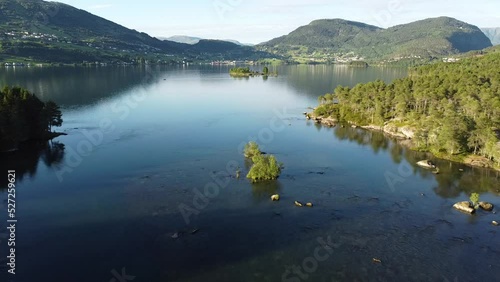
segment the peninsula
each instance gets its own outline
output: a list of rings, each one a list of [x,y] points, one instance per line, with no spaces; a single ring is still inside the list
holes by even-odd
[[[352,88],[340,86],[335,89],[334,93],[319,97],[319,106],[311,113],[306,113],[307,118],[323,124],[332,125],[343,123],[370,129],[383,131],[391,135],[411,140],[410,147],[415,150],[430,152],[437,157],[481,167],[500,168],[500,73],[497,68],[500,63],[500,47],[488,49],[480,53],[475,53],[456,62],[450,63],[441,62],[412,69],[408,77],[397,80],[389,84],[379,80],[364,84],[359,84]]]

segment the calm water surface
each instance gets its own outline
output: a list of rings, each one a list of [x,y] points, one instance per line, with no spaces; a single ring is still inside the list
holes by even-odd
[[[409,151],[381,134],[352,128],[325,128],[306,121],[301,113],[316,104],[317,97],[333,90],[339,84],[351,86],[377,79],[388,81],[405,76],[405,69],[357,68],[326,66],[278,66],[279,78],[231,79],[227,67],[183,67],[26,68],[0,69],[0,85],[23,85],[45,100],[52,99],[63,107],[64,126],[60,130],[68,134],[49,144],[30,144],[18,152],[1,155],[0,167],[5,174],[8,169],[17,169],[17,274],[14,279],[5,275],[5,233],[0,239],[2,281],[367,281],[459,281],[496,280],[500,272],[500,229],[491,225],[491,221],[500,219],[497,214],[481,212],[473,216],[462,214],[450,208],[455,202],[467,199],[471,192],[481,192],[481,198],[499,205],[499,173],[436,160],[442,172],[438,176],[415,166],[415,162],[429,156]],[[255,185],[233,176],[239,166],[244,177],[249,167],[241,153],[241,144],[256,139],[265,151],[273,154],[286,166],[279,181]],[[293,205],[295,200],[314,203],[314,208],[298,208]],[[281,202],[270,202],[269,196],[278,192],[281,196]],[[5,207],[6,190],[0,196]],[[2,208],[1,221],[5,222],[6,214]]]

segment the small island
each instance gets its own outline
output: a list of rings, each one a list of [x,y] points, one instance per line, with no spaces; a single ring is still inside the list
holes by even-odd
[[[348,66],[353,67],[361,67],[365,68],[370,66],[369,65],[367,62],[363,61],[351,61],[348,65]]]
[[[18,87],[4,87],[0,92],[0,152],[16,150],[22,142],[33,140],[50,140],[64,134],[60,133],[52,132],[52,127],[57,127],[62,125],[62,114],[57,104],[51,101],[45,102],[40,101],[36,96],[25,89]]]
[[[261,151],[257,143],[252,141],[248,143],[245,147],[244,152],[245,157],[252,160],[253,164],[247,176],[253,183],[272,180],[276,180],[279,176],[281,174],[282,164],[278,163],[276,159],[273,155],[264,155]]]
[[[230,76],[235,77],[247,77],[264,76],[264,77],[273,76],[275,77],[279,75],[278,74],[277,72],[270,72],[268,67],[264,67],[262,72],[253,71],[248,67],[238,67],[234,68],[231,68],[229,72]]]
[[[389,85],[380,80],[363,84],[359,84],[352,88],[340,86],[335,89],[334,93],[319,97],[319,105],[311,113],[305,113],[307,119],[330,126],[340,124],[372,130],[379,130],[395,137],[409,140],[408,145],[414,150],[430,152],[437,157],[476,166],[500,169],[500,74],[497,69],[500,64],[500,53],[492,52],[479,56],[471,56],[458,62],[450,63],[443,62],[412,69],[408,77],[396,80]]]

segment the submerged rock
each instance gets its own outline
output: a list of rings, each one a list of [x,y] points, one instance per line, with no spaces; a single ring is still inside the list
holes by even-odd
[[[436,168],[436,166],[432,161],[428,160],[423,160],[418,162],[417,161],[417,165],[418,165],[425,168]]]
[[[279,201],[280,199],[280,197],[277,193],[276,195],[272,195],[271,198],[272,201]]]
[[[485,202],[479,202],[479,204],[480,208],[486,211],[492,211],[494,207],[491,203]]]
[[[475,210],[468,201],[464,201],[464,202],[455,203],[453,207],[458,210],[461,211],[471,214],[475,212]]]

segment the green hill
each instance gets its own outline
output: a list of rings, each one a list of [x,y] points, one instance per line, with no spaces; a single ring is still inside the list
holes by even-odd
[[[500,28],[480,28],[491,41],[493,45],[500,45]]]
[[[214,57],[218,59],[227,59],[226,56],[232,58],[237,54],[254,57],[256,53],[249,49],[235,50],[217,50],[208,45],[208,49],[203,49],[205,43],[191,45],[153,38],[147,34],[132,30],[87,12],[62,3],[50,2],[39,0],[0,0],[0,61],[23,61],[72,63],[85,61],[118,62],[130,62],[142,58],[146,60],[167,62],[175,60],[192,59],[204,59],[208,60]]]
[[[0,0],[0,34],[2,41],[1,52],[3,56],[22,57],[27,57],[37,61],[73,62],[117,59],[130,60],[140,55],[151,53],[159,55],[174,54],[181,54],[184,46],[178,43],[158,40],[146,34],[131,30],[122,26],[84,11],[65,4],[38,0]]]
[[[313,57],[346,58],[357,59],[361,58],[369,60],[400,60],[406,58],[425,58],[449,55],[487,48],[492,45],[489,39],[476,27],[452,18],[440,17],[415,22],[384,29],[366,24],[338,19],[328,20],[318,20],[297,29],[289,34],[258,45],[261,50],[268,51],[278,54],[285,54],[296,57],[304,56]]]
[[[260,60],[258,59],[273,57],[266,52],[258,51],[254,48],[250,46],[242,46],[238,44],[232,42],[219,40],[208,40],[202,39],[197,43],[188,47],[186,50],[192,53],[196,53],[203,57],[203,56],[207,56],[213,59],[226,60]]]

